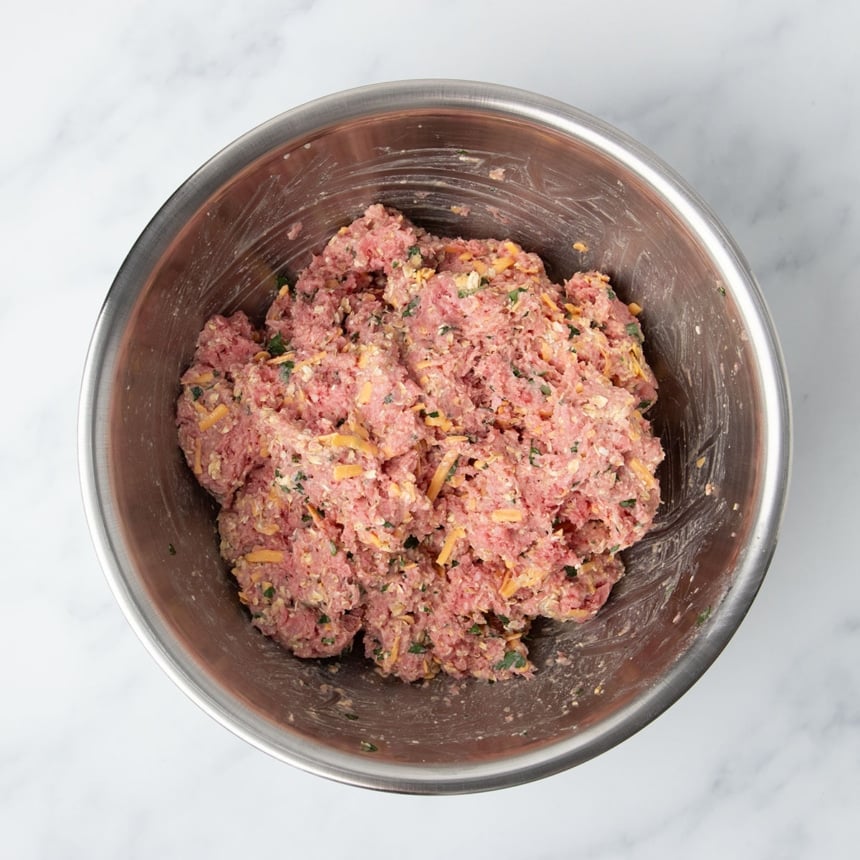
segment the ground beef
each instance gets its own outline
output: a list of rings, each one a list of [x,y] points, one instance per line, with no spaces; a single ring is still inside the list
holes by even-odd
[[[283,284],[259,330],[242,313],[210,319],[200,334],[193,364],[183,376],[178,406],[179,443],[196,478],[220,503],[221,551],[239,583],[239,595],[259,629],[302,658],[335,657],[358,640],[379,671],[411,682],[438,673],[498,680],[533,672],[524,639],[535,616],[584,622],[597,612],[624,571],[618,553],[646,534],[660,501],[654,471],[664,454],[645,414],[656,398],[656,382],[642,354],[643,335],[632,306],[621,302],[603,273],[577,274],[561,286],[549,282],[541,259],[510,241],[436,238],[412,224],[401,214],[376,204],[334,236],[292,285]]]

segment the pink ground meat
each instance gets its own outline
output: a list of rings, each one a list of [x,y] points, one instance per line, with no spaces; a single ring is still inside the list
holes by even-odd
[[[584,622],[600,609],[624,569],[618,553],[646,534],[660,501],[655,472],[664,454],[645,414],[656,398],[656,381],[643,356],[641,326],[601,273],[577,274],[561,286],[549,282],[540,259],[509,241],[436,238],[395,212],[376,204],[335,235],[292,285],[280,289],[259,331],[241,313],[210,319],[199,336],[193,364],[183,376],[178,406],[179,443],[197,480],[220,502],[221,550],[240,586],[239,595],[259,629],[300,657],[332,657],[351,647],[360,631],[365,653],[381,673],[412,681],[445,673],[497,680],[533,673],[524,638],[534,617]]]

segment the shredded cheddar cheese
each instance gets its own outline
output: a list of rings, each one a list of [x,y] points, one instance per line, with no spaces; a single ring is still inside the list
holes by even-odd
[[[335,464],[333,471],[333,478],[337,481],[360,476],[364,474],[364,468],[359,464]]]
[[[493,511],[490,515],[493,522],[500,523],[510,523],[521,522],[524,517],[523,511],[518,508],[501,508]]]
[[[458,450],[449,450],[443,456],[435,471],[427,490],[426,495],[431,502],[435,500],[439,494],[450,470],[458,456]]]
[[[373,385],[371,381],[367,380],[362,385],[356,398],[356,403],[359,405],[365,405],[370,401],[373,389]]]
[[[195,475],[201,475],[203,471],[202,466],[202,439],[198,437],[194,440],[193,461],[192,469]]]
[[[455,545],[458,540],[466,536],[465,528],[456,526],[447,534],[446,539],[440,552],[436,559],[437,565],[444,566],[448,562],[452,554]]]
[[[225,404],[220,403],[205,417],[198,422],[199,431],[204,432],[229,415],[229,409]]]
[[[260,548],[247,553],[244,557],[247,562],[252,563],[278,563],[284,561],[284,553],[279,550]]]
[[[372,443],[358,435],[334,433],[318,437],[318,441],[336,448],[345,448],[360,451],[375,457],[378,453],[378,448]]]

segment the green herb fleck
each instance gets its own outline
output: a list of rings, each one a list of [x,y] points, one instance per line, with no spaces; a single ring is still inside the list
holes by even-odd
[[[503,659],[496,664],[495,669],[498,670],[507,670],[513,668],[522,668],[527,664],[525,659],[518,651],[506,651]]]
[[[281,333],[279,332],[270,339],[267,344],[266,349],[269,354],[273,356],[280,356],[287,352],[288,348],[288,344],[286,344]]]
[[[289,278],[286,274],[280,273],[276,277],[276,287],[280,290],[286,285],[289,289],[292,294],[293,289],[290,284]]]
[[[335,644],[335,638],[331,637],[322,637],[321,640],[322,644],[327,645],[331,645]]]
[[[496,616],[501,623],[503,627],[507,627],[510,623],[510,619],[506,616],[501,614],[499,614]]]
[[[291,375],[296,364],[292,360],[288,360],[279,365],[279,372],[282,380],[286,383],[290,381]]]
[[[641,341],[642,337],[640,328],[638,323],[633,322],[626,325],[625,328],[627,335],[637,340],[637,341]]]
[[[392,403],[394,399],[394,395],[390,391],[390,393],[386,395],[383,399],[383,403],[387,404],[391,404]]]
[[[514,377],[519,378],[525,378],[525,373],[520,369],[516,366],[512,364],[511,367]]]
[[[382,657],[383,651],[381,647],[373,648],[373,652],[374,658],[378,660]]]
[[[352,721],[356,721],[359,719],[358,715],[350,712],[345,712],[344,717],[348,720]]]
[[[419,539],[413,535],[409,535],[406,539],[404,543],[404,549],[411,549],[415,548],[419,546]]]
[[[413,316],[415,310],[420,302],[420,296],[416,296],[409,301],[402,313],[402,317],[409,317]]]
[[[407,260],[416,255],[421,256],[421,252],[418,245],[413,245],[408,247],[406,252]]]
[[[624,508],[633,508],[636,503],[636,498],[631,498],[629,499],[623,500],[619,502],[619,505]]]
[[[620,544],[617,544],[610,548],[609,553],[613,555],[618,552],[620,548]]]
[[[380,588],[380,592],[383,593],[387,592],[389,588],[389,583],[384,583]]]
[[[726,296],[726,289],[723,285],[719,285],[718,288],[718,292],[719,292],[721,296]]]
[[[360,741],[360,749],[365,752],[374,752],[378,751],[378,747],[374,744],[370,742],[366,741]]]
[[[333,541],[329,541],[329,547],[331,555],[334,556],[337,554],[338,550],[336,543]]]
[[[614,291],[611,287],[607,287],[606,291],[607,295],[610,300],[614,300],[618,297]]]
[[[454,461],[449,470],[445,478],[446,482],[450,480],[453,476],[458,468],[459,460],[459,455]]]
[[[711,607],[708,607],[698,615],[696,619],[696,625],[700,626],[706,622],[709,618],[711,614]]]
[[[199,386],[196,385],[191,387],[191,392],[193,400],[196,401],[203,395],[203,389]]]
[[[578,575],[578,567],[573,565],[564,565],[563,569],[565,573],[568,578],[576,578]]]
[[[450,562],[449,567],[452,568],[459,566],[460,562],[456,559],[455,559]]]
[[[525,288],[516,288],[508,292],[508,298],[512,305],[517,303],[520,293],[525,292]]]
[[[427,417],[434,418],[438,418],[439,416],[439,412],[435,410],[434,411],[427,413]]]
[[[176,550],[175,546],[171,543],[168,543],[168,551],[169,555],[174,556],[176,555]]]
[[[276,592],[274,586],[268,586],[263,592],[263,596],[268,599],[274,598]]]
[[[452,326],[445,324],[441,325],[438,330],[438,335],[442,336],[446,334],[452,330]]]
[[[318,623],[321,624],[331,624],[329,616],[325,614],[321,614],[318,619]]]
[[[468,627],[467,633],[474,635],[480,635],[482,632],[482,628],[479,624],[475,623],[469,629]]]
[[[552,390],[550,386],[546,384],[541,384],[540,389],[541,393],[545,396],[549,396],[551,394]]]
[[[529,462],[532,466],[536,465],[535,458],[541,454],[540,450],[536,447],[532,445],[529,449]]]
[[[578,441],[576,442],[570,446],[570,452],[573,453],[578,453],[579,447],[579,443]]]
[[[569,332],[568,338],[571,339],[575,336],[580,335],[580,330],[575,326],[568,324],[567,328]]]
[[[409,646],[408,651],[410,653],[414,653],[418,654],[427,652],[427,648],[425,645],[418,642],[414,642]]]

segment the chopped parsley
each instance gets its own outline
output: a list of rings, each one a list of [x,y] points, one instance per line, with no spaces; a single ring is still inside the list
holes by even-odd
[[[338,550],[336,543],[333,541],[329,541],[329,547],[331,555],[334,556],[337,554]]]
[[[390,391],[383,399],[383,403],[387,404],[391,404],[392,403],[394,399],[394,395]]]
[[[279,365],[279,370],[281,378],[285,383],[289,382],[296,363],[291,360],[288,360]]]
[[[266,350],[269,354],[276,357],[282,355],[288,351],[288,345],[284,340],[282,334],[279,332],[272,337],[267,343]]]
[[[191,392],[193,400],[196,401],[203,395],[203,389],[199,386],[196,385],[191,387]]]
[[[514,377],[519,378],[523,378],[527,375],[523,371],[516,366],[512,364],[511,367]]]
[[[378,747],[374,744],[368,741],[360,741],[360,749],[365,752],[374,752],[378,751]]]
[[[508,651],[504,653],[504,658],[495,665],[495,670],[507,670],[513,668],[522,668],[527,664],[525,659],[518,651]]]
[[[570,448],[570,452],[573,453],[578,453],[579,446],[579,442],[578,441],[571,445]]]
[[[325,614],[321,614],[319,617],[318,622],[320,624],[330,624],[330,620],[329,616]]]
[[[617,297],[617,295],[611,287],[607,287],[606,291],[607,295],[610,300],[615,300]]]
[[[450,480],[456,472],[459,462],[459,455],[454,461],[449,470],[445,478],[446,482]]]
[[[711,614],[711,607],[708,607],[698,615],[696,619],[696,625],[700,626],[706,622],[709,618]]]
[[[638,411],[644,411],[648,409],[652,405],[650,400],[641,400],[637,406]]]
[[[394,524],[387,520],[384,520],[382,524],[384,528],[395,528]]]
[[[500,614],[496,616],[503,626],[506,627],[510,624],[510,620],[507,616]]]
[[[614,555],[614,554],[618,552],[620,548],[620,544],[617,544],[610,548],[609,553]]]
[[[576,578],[578,575],[578,567],[571,565],[564,565],[563,569],[565,573],[568,578]]]
[[[550,386],[546,384],[542,384],[540,387],[540,392],[545,396],[549,396],[552,391]]]
[[[516,304],[518,300],[521,293],[526,291],[525,288],[516,288],[508,292],[508,298],[511,304]]]
[[[625,325],[625,330],[627,335],[637,340],[641,341],[641,332],[638,324],[634,322]]]
[[[420,297],[415,295],[409,302],[406,306],[402,313],[402,317],[409,317],[413,316],[415,310],[420,302]]]
[[[438,418],[439,416],[439,412],[435,410],[434,411],[427,413],[427,417],[434,418]]]
[[[464,288],[458,290],[458,298],[463,298],[475,295],[478,292],[487,288],[490,283],[489,279],[485,277],[481,277],[477,286],[472,288]]]
[[[535,458],[541,454],[540,450],[536,447],[532,445],[529,449],[529,462],[532,466],[536,465]]]
[[[409,646],[408,651],[410,653],[424,653],[427,651],[427,647],[425,645],[418,642],[414,642]]]
[[[274,586],[269,585],[263,592],[263,596],[268,599],[274,598],[276,592]]]
[[[631,498],[629,499],[623,500],[619,502],[620,507],[625,508],[631,508],[635,506],[636,502],[636,498]]]
[[[467,632],[472,635],[480,635],[482,632],[482,628],[479,624],[475,623],[469,628],[468,628]]]
[[[438,333],[440,336],[446,334],[452,330],[452,325],[444,324],[438,328]]]
[[[322,637],[321,640],[322,644],[327,645],[331,645],[335,644],[335,638],[331,637]]]
[[[572,339],[573,337],[581,334],[580,330],[575,326],[568,324],[567,327],[569,332],[568,339]]]

